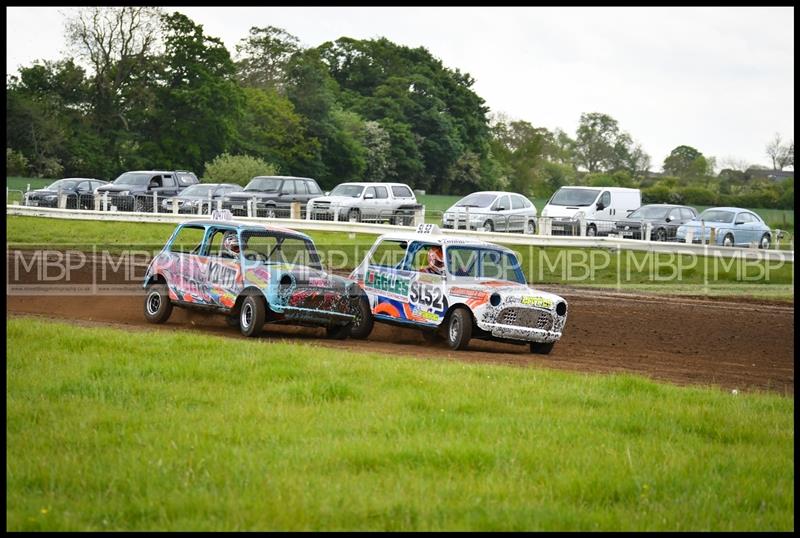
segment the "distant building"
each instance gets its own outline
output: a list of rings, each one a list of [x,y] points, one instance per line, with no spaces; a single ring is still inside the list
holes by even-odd
[[[754,168],[750,167],[744,174],[751,179],[766,179],[777,182],[783,181],[794,177],[794,171],[777,170],[771,169]]]

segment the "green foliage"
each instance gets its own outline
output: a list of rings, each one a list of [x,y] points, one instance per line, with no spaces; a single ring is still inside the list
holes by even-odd
[[[697,150],[692,147],[683,145],[675,148],[664,161],[663,168],[666,173],[685,179],[696,179],[707,175],[714,171],[710,169],[708,160]]]
[[[262,176],[277,175],[280,169],[275,165],[258,158],[246,155],[230,155],[225,153],[218,156],[212,161],[204,165],[205,171],[204,181],[218,183],[233,183],[245,186],[254,176]]]
[[[612,173],[599,173],[587,174],[584,178],[585,185],[600,187],[611,186],[633,188],[635,185],[629,172],[623,170],[619,170]]]
[[[20,152],[7,147],[6,174],[13,176],[24,176],[28,174],[29,166],[28,159]]]
[[[717,194],[705,187],[693,185],[681,188],[679,191],[682,197],[684,203],[696,205],[715,205],[718,200]],[[765,206],[757,206],[760,207],[767,207]]]
[[[282,29],[271,26],[265,27],[251,27],[248,36],[242,40],[236,47],[237,54],[242,57],[236,64],[238,78],[243,86],[281,92],[285,90],[287,66],[292,55],[300,50],[298,38]]]

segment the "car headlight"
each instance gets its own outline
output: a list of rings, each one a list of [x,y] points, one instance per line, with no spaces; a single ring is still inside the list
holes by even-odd
[[[58,195],[54,194],[46,194],[41,197],[44,199],[46,199],[51,200],[57,198]]]
[[[130,191],[128,190],[124,190],[126,191],[121,191],[115,194],[122,196],[125,196],[130,195]]]

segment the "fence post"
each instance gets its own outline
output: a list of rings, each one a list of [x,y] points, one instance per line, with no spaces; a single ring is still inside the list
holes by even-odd
[[[221,212],[222,210],[222,198],[219,198],[217,201],[217,210]]]
[[[422,206],[414,209],[414,214],[413,225],[416,227],[425,222],[425,207],[423,204]]]
[[[109,210],[108,201],[108,191],[104,191],[103,196],[103,211],[107,211]]]
[[[58,193],[58,204],[57,204],[59,209],[65,209],[66,207],[66,196],[63,192],[61,188],[59,188]]]
[[[178,214],[179,212],[179,206],[177,200],[174,200],[173,198],[172,203],[171,210],[173,214]]]
[[[641,239],[648,241],[652,241],[652,223],[648,222],[647,222],[644,227],[642,231],[642,235]]]
[[[470,215],[469,208],[468,206],[464,208],[465,210],[465,227],[464,229],[468,231],[470,228]],[[456,224],[456,229],[458,229],[457,226]],[[477,231],[477,227],[476,225],[476,229]]]
[[[290,218],[293,219],[300,219],[301,213],[301,205],[299,201],[295,201],[291,203],[290,210]]]
[[[709,237],[708,244],[716,244],[716,239],[717,229],[714,227],[710,227],[709,232]]]
[[[158,195],[157,191],[153,191],[153,213],[158,213]]]
[[[586,235],[585,222],[582,216],[577,219],[578,223],[578,235],[580,236],[584,236]]]

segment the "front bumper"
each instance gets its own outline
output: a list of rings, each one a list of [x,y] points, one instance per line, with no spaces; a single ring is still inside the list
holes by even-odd
[[[493,323],[479,324],[482,329],[491,333],[494,338],[507,339],[529,342],[549,343],[558,341],[561,338],[562,332],[549,331],[540,329]]]
[[[549,343],[559,340],[566,322],[567,313],[562,316],[557,315],[554,310],[525,306],[518,303],[505,303],[494,307],[489,307],[485,313],[477,320],[477,324],[480,329],[491,334],[494,338],[532,342]]]

